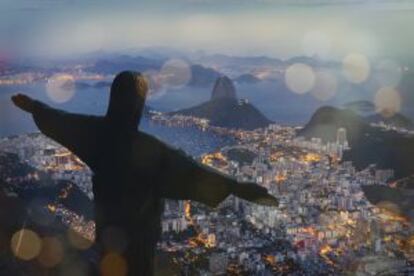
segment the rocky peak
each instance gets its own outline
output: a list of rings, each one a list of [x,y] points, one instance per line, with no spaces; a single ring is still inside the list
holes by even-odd
[[[236,90],[233,83],[231,79],[226,76],[222,76],[217,79],[214,86],[212,93],[211,100],[215,100],[221,98],[228,98],[237,99]]]

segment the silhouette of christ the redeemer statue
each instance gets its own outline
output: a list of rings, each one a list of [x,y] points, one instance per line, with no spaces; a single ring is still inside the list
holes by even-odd
[[[212,207],[216,206],[231,194],[252,202],[265,205],[277,206],[277,200],[267,193],[266,189],[252,183],[240,183],[196,162],[179,150],[173,149],[155,138],[137,129],[143,111],[148,85],[142,74],[131,72],[123,72],[116,76],[111,87],[109,106],[106,115],[102,117],[74,114],[51,108],[45,104],[20,93],[12,97],[14,104],[23,110],[32,114],[35,122],[41,132],[66,147],[88,165],[93,172],[93,186],[96,228],[96,243],[104,248],[105,242],[103,238],[105,230],[110,227],[115,227],[124,233],[128,242],[122,253],[126,261],[129,275],[152,275],[155,246],[160,234],[160,219],[163,208],[163,199],[192,200],[200,202]]]

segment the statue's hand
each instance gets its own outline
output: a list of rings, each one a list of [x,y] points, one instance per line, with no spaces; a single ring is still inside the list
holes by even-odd
[[[35,103],[33,99],[23,94],[16,94],[18,95],[13,95],[11,98],[14,104],[21,109],[27,112],[32,113],[34,112],[35,107]]]

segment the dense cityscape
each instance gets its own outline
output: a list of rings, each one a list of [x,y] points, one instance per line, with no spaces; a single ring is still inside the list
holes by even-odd
[[[0,106],[0,276],[192,276],[247,275],[270,276],[355,275],[359,276],[414,275],[414,43],[409,26],[414,25],[414,0],[175,0],[60,0],[2,0],[0,4]]]
[[[324,144],[318,137],[308,140],[296,136],[297,127],[282,126],[274,124],[266,128],[252,131],[234,130],[210,126],[208,120],[182,116],[168,116],[162,113],[151,112],[151,123],[167,125],[172,128],[197,127],[204,131],[234,138],[236,143],[202,155],[194,157],[204,164],[234,177],[243,182],[255,182],[267,188],[280,201],[279,208],[258,206],[230,196],[215,210],[195,202],[166,200],[162,224],[162,237],[158,247],[159,254],[166,254],[172,261],[173,272],[188,275],[218,275],[222,274],[237,275],[322,275],[334,275],[352,273],[359,275],[399,274],[413,273],[412,264],[414,257],[412,249],[414,229],[409,220],[400,213],[397,206],[390,202],[373,205],[366,199],[362,187],[369,185],[392,185],[393,170],[378,169],[373,165],[361,171],[357,171],[350,162],[341,161],[343,152],[349,149],[346,128],[337,129],[337,142]],[[43,207],[54,215],[65,225],[89,241],[80,245],[86,251],[94,240],[94,221],[60,204],[59,199],[70,196],[74,185],[92,200],[91,172],[78,158],[65,149],[40,134],[29,134],[0,139],[1,152],[15,153],[21,162],[29,164],[37,171],[45,173],[54,180],[64,180],[72,182],[60,191],[55,202],[49,203]],[[39,178],[38,172],[18,178],[4,178],[11,192],[25,180]]]

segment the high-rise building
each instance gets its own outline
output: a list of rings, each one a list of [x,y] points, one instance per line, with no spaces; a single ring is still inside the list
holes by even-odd
[[[339,128],[337,131],[337,144],[343,147],[344,148],[348,148],[347,133],[345,128]]]

